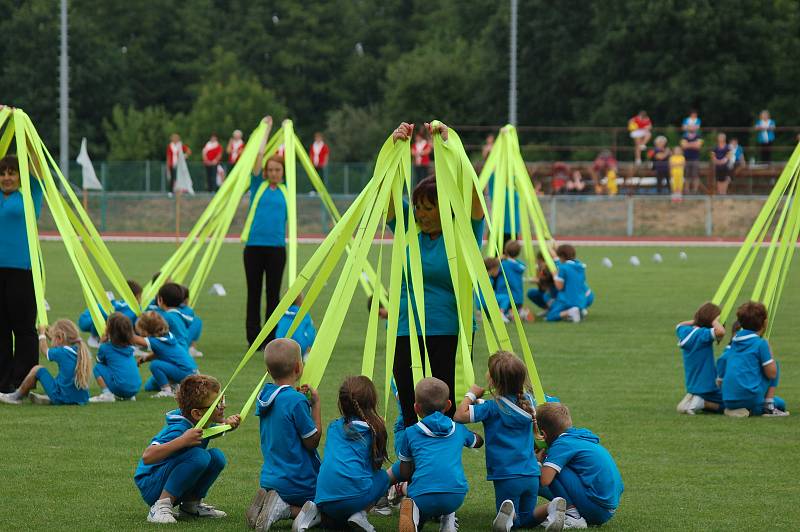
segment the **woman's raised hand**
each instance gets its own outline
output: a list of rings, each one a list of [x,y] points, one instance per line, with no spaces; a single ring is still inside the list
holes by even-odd
[[[273,124],[273,117],[272,119],[271,115],[266,115],[262,120],[262,122],[271,128]]]
[[[448,139],[448,127],[444,123],[439,122],[435,126],[430,123],[425,123],[426,128],[432,136],[437,132],[441,135],[442,139],[446,142]]]
[[[408,140],[412,137],[414,129],[414,124],[403,122],[393,131],[392,136],[393,141],[396,142],[399,140]]]

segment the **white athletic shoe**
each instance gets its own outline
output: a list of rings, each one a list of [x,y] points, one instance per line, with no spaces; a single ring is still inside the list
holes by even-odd
[[[774,408],[770,410],[765,409],[763,415],[761,416],[766,417],[785,417],[790,415],[790,413],[789,412],[780,410],[776,408]]]
[[[201,358],[205,355],[194,346],[190,346],[189,349],[189,354],[194,358]]]
[[[686,408],[686,414],[694,415],[698,412],[703,410],[705,404],[705,400],[701,397],[697,395],[693,395],[691,399],[688,402]]]
[[[173,398],[176,396],[175,391],[172,388],[168,389],[161,390],[157,393],[151,396],[153,398]]]
[[[389,488],[387,496],[389,504],[398,509],[403,499],[406,496],[407,482],[402,482],[391,485]]]
[[[87,346],[96,349],[100,347],[100,341],[99,337],[92,335],[90,335],[87,340]]]
[[[172,510],[172,502],[168,499],[162,499],[155,502],[151,507],[148,514],[147,521],[152,523],[167,524],[173,524],[177,522]]]
[[[113,393],[109,392],[103,392],[95,396],[89,398],[89,402],[94,403],[116,402],[116,398]]]
[[[307,501],[303,505],[299,514],[295,518],[292,525],[292,532],[304,532],[317,525],[321,522],[321,514],[313,501]]]
[[[725,408],[724,413],[727,417],[742,418],[749,417],[750,413],[749,409],[744,408],[734,409],[729,409]]]
[[[31,392],[29,396],[30,401],[34,404],[41,405],[48,405],[52,403],[48,395]]]
[[[585,519],[581,516],[576,507],[572,507],[566,510],[565,515],[564,529],[585,529],[589,527]]]
[[[181,503],[179,509],[182,514],[189,516],[203,518],[223,518],[227,516],[226,512],[217,509],[201,501]]]
[[[458,532],[458,525],[455,513],[451,513],[446,515],[442,515],[440,518],[440,525],[439,532]]]
[[[548,513],[547,523],[545,528],[546,532],[558,532],[562,530],[565,522],[566,500],[560,497],[557,497],[548,503],[547,509]]]
[[[389,502],[388,497],[384,496],[376,502],[376,504],[370,509],[370,513],[372,513],[383,516],[391,516],[392,512],[392,506]]]
[[[579,307],[572,307],[567,310],[567,315],[570,322],[577,323],[581,321],[581,313]]]
[[[13,396],[9,393],[0,393],[0,402],[8,404],[17,405],[21,404],[22,400]]]
[[[256,531],[261,532],[268,531],[273,524],[280,520],[291,518],[291,507],[284,501],[283,501],[276,491],[270,490],[261,511],[258,516],[256,522]]]
[[[267,498],[267,492],[264,488],[259,488],[245,514],[247,526],[251,529],[255,528],[257,519]]]
[[[686,413],[689,401],[691,401],[693,394],[687,393],[678,404],[676,407],[677,412],[682,414]]]
[[[412,499],[408,498],[404,498],[400,505],[400,512],[398,524],[398,532],[417,532],[420,518],[418,508]]]
[[[492,532],[510,532],[514,524],[515,512],[513,501],[509,500],[503,501],[497,514],[493,522],[492,527]]]
[[[583,308],[579,310],[582,318],[585,318],[588,314],[588,309]]]
[[[352,515],[348,518],[347,522],[351,530],[354,530],[362,532],[375,532],[375,528],[369,521],[367,517],[367,513],[365,511],[361,511]]]

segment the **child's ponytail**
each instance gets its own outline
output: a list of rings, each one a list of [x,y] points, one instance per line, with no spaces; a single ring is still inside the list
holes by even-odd
[[[76,388],[81,389],[88,389],[92,372],[91,354],[84,340],[79,337],[77,341],[78,348],[77,353],[77,360],[74,381]]]

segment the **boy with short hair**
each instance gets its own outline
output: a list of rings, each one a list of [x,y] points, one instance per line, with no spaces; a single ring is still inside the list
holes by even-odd
[[[543,466],[539,486],[548,487],[539,494],[551,500],[560,497],[568,501],[564,528],[584,528],[588,525],[601,525],[612,518],[619,504],[619,500],[624,488],[619,471],[611,455],[599,442],[599,438],[587,429],[573,427],[569,409],[561,403],[546,403],[537,407],[536,418],[548,448],[538,453]],[[537,520],[547,520],[547,506],[536,507],[534,514]]]
[[[506,302],[505,306],[501,306],[501,310],[510,318],[512,317],[511,307],[512,303],[518,310],[522,319],[527,319],[529,314],[525,310],[523,306],[524,302],[523,275],[526,269],[526,265],[517,259],[521,251],[521,246],[518,240],[509,240],[504,247],[504,253],[500,265],[501,271],[505,274],[510,292],[510,296],[507,289],[505,280],[500,276],[496,284],[496,292],[499,302],[501,294],[505,297]]]
[[[151,506],[147,520],[156,523],[176,523],[172,510],[175,504],[180,504],[181,513],[189,516],[215,518],[225,517],[226,513],[202,502],[208,491],[226,465],[225,455],[218,448],[207,450],[209,438],[202,438],[203,429],[194,427],[215,401],[220,391],[220,384],[215,378],[205,375],[192,375],[183,381],[177,396],[178,409],[168,412],[165,425],[145,450],[135,472],[134,480],[145,502]],[[225,405],[223,396],[209,419],[209,423],[227,423],[234,429],[238,427],[241,419],[237,414],[223,419]]]
[[[400,476],[407,478],[412,469],[407,496],[400,505],[399,532],[415,532],[427,519],[439,518],[441,532],[456,532],[455,511],[462,505],[468,489],[461,458],[462,447],[479,448],[484,444],[482,438],[462,425],[456,423],[444,414],[451,408],[448,385],[437,378],[430,377],[420,380],[415,389],[415,410],[421,421],[405,430],[405,438],[397,455],[401,463]]]
[[[779,381],[779,366],[772,354],[768,341],[762,337],[767,325],[767,309],[762,303],[750,301],[737,308],[737,320],[742,327],[733,338],[719,376],[722,380],[722,396],[725,403],[725,414],[732,417],[746,417],[752,415],[761,415],[773,417],[780,417],[789,415],[784,401],[774,394]]]
[[[290,338],[294,340],[300,345],[303,361],[305,362],[316,337],[317,332],[312,319],[310,313],[306,313],[302,320]],[[276,338],[285,338],[303,302],[303,293],[301,292],[280,319],[276,327]]]
[[[167,282],[159,290],[156,297],[157,309],[153,309],[160,314],[168,324],[169,330],[175,337],[178,343],[183,346],[188,350],[190,344],[189,339],[188,329],[180,308],[183,304],[185,299],[183,287],[177,283]]]
[[[322,436],[320,403],[318,392],[306,385],[296,388],[304,369],[299,344],[292,339],[278,338],[268,343],[264,352],[265,363],[273,382],[265,384],[258,397],[256,414],[260,419],[260,435],[261,449],[264,461],[260,478],[260,487],[246,514],[248,525],[255,528],[260,532],[269,530],[272,525],[279,520],[296,518],[305,502],[314,500],[317,477],[321,463],[317,450]]]
[[[91,333],[87,344],[91,347],[97,348],[100,344],[98,332],[93,323],[89,309],[87,308],[80,315],[78,321],[78,326],[81,331]],[[137,318],[136,314],[124,300],[118,299],[114,299],[110,301],[114,312],[120,312],[130,320],[132,325],[135,325]],[[137,301],[141,299],[142,289],[140,284],[134,280],[128,278],[127,283]],[[108,319],[108,316],[101,306],[97,305],[104,319]]]
[[[585,265],[576,260],[576,252],[574,247],[568,244],[562,244],[556,250],[556,255],[558,259],[556,274],[553,278],[557,293],[555,301],[551,305],[546,317],[547,321],[559,321],[564,320],[577,323],[581,321],[582,315],[587,306],[588,287],[586,283]]]

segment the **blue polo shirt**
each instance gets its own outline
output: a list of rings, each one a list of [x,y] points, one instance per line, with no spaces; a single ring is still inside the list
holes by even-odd
[[[186,347],[180,343],[171,331],[165,337],[150,337],[146,338],[148,345],[148,350],[152,351],[156,356],[156,358],[174,365],[188,374],[194,373],[198,368],[196,363],[189,353]]]
[[[178,308],[171,308],[166,310],[156,307],[155,311],[162,315],[169,328],[169,332],[173,334],[178,343],[182,345],[187,349],[190,343],[189,340],[188,330],[184,316]]]
[[[49,396],[53,404],[84,404],[88,402],[89,396],[88,389],[81,389],[77,388],[74,382],[77,363],[78,349],[77,345],[71,346],[50,347],[47,352],[47,360],[57,363],[59,371],[55,379],[57,389],[56,393]]]
[[[517,305],[524,303],[523,275],[526,269],[525,263],[511,258],[501,259],[501,267],[510,288],[512,301]],[[496,294],[501,295],[506,295],[507,293],[505,281],[501,273],[494,284]]]
[[[87,308],[80,314],[78,321],[78,326],[81,331],[88,332],[95,336],[99,336],[91,317],[89,309]],[[132,325],[135,325],[137,319],[137,315],[124,300],[111,300],[111,304],[114,312],[119,312],[125,315],[130,320]],[[98,304],[98,308],[103,318],[107,320],[108,316],[102,306]]]
[[[715,338],[713,328],[703,328],[691,325],[679,325],[676,329],[678,344],[682,352],[685,375],[686,392],[694,394],[704,394],[717,390],[716,381],[717,374],[714,361],[713,345]]]
[[[117,346],[110,342],[106,342],[100,345],[96,357],[98,363],[106,366],[110,369],[118,395],[135,395],[139,390],[142,383],[137,364],[134,355],[134,350],[133,346]]]
[[[18,190],[7,195],[0,193],[0,268],[10,268],[26,270],[31,270],[30,255],[26,227],[22,192]],[[42,205],[43,192],[38,180],[31,175],[31,193],[33,200],[36,220],[40,216]]]
[[[765,386],[770,382],[763,373],[763,367],[774,361],[769,344],[766,340],[753,331],[742,329],[732,339],[730,348],[725,358],[722,391],[724,401],[738,401],[749,400],[758,395],[763,395]]]
[[[374,472],[372,465],[372,434],[369,425],[361,419],[349,419],[339,418],[329,424],[326,434],[324,457],[318,476],[315,500],[317,504],[363,496],[371,491]]]
[[[316,332],[313,322],[309,313],[306,313],[303,319],[292,335],[291,339],[297,341],[301,349],[301,353],[305,354],[312,346],[316,336]],[[286,338],[286,335],[292,324],[300,308],[295,305],[291,305],[280,319],[276,327],[276,338]]]
[[[252,204],[258,189],[263,182],[262,172],[251,175],[250,196],[251,203],[249,209],[256,209],[253,218],[246,246],[260,246],[285,247],[287,212],[286,199],[283,192],[278,187],[274,188],[267,186],[257,205]]]
[[[570,307],[576,306],[581,308],[585,308],[586,292],[586,286],[585,265],[576,260],[570,260],[563,263],[557,262],[557,271],[554,280],[560,280],[564,282],[564,288],[557,293],[556,300]]]

